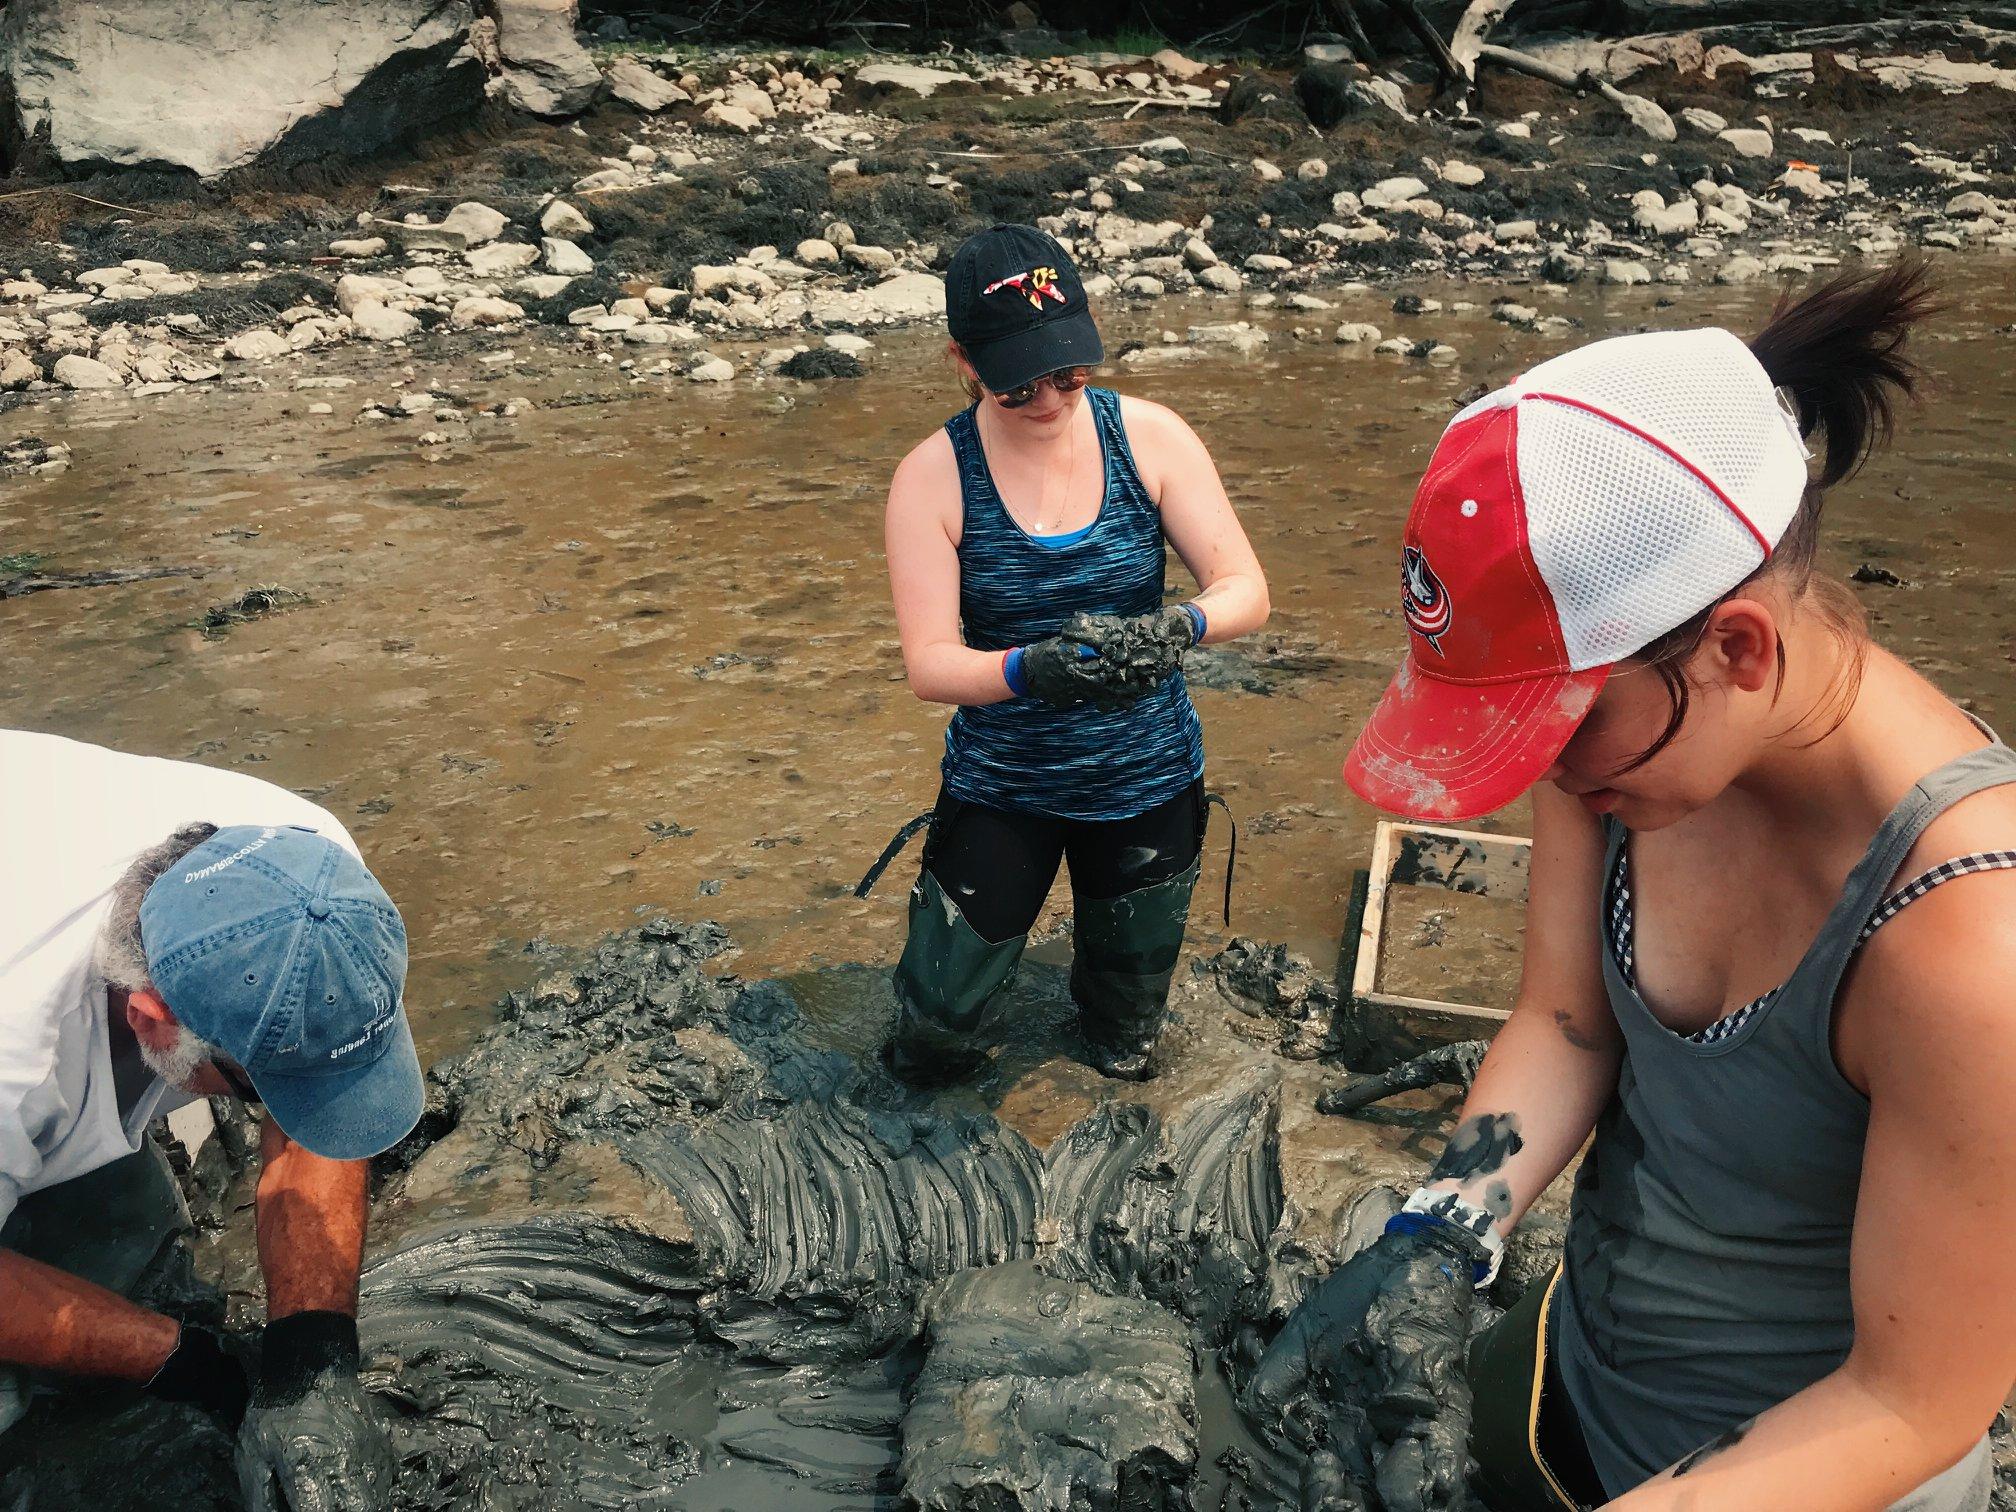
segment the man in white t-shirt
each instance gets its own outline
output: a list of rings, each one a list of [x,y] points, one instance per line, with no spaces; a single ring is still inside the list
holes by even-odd
[[[196,1403],[239,1428],[239,1472],[251,1507],[382,1507],[393,1471],[388,1440],[357,1383],[356,1299],[366,1217],[368,1159],[405,1137],[421,1115],[425,1089],[402,1001],[406,961],[405,925],[338,820],[306,799],[241,773],[116,752],[47,735],[0,730],[0,1369],[0,1433],[21,1415],[27,1381],[67,1377],[125,1381],[166,1399]],[[256,1226],[268,1305],[256,1381],[220,1336],[145,1308],[120,1293],[139,1279],[118,1257],[120,1242],[180,1206],[144,1133],[152,1119],[205,1094],[264,1103]]]

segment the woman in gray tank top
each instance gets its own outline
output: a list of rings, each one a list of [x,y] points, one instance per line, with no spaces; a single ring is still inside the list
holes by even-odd
[[[1279,1399],[1353,1360],[1378,1400],[1358,1463],[1387,1509],[1456,1506],[1464,1494],[1465,1425],[1490,1507],[1953,1512],[1989,1505],[1987,1431],[2016,1378],[2016,1154],[2007,1135],[2016,1031],[2016,756],[1911,667],[1873,642],[1852,594],[1813,569],[1822,500],[1883,438],[1917,374],[1903,350],[1929,299],[1920,267],[1838,278],[1775,314],[1747,343],[1723,331],[1661,332],[1602,341],[1544,363],[1457,416],[1437,449],[1405,530],[1402,586],[1410,655],[1350,756],[1346,778],[1380,807],[1435,820],[1472,818],[1532,790],[1534,835],[1524,971],[1517,1006],[1484,1061],[1444,1158],[1385,1234],[1316,1289],[1258,1369],[1256,1394]],[[1583,1145],[1562,1269],[1477,1340],[1464,1370],[1471,1288],[1493,1272],[1505,1236]]]

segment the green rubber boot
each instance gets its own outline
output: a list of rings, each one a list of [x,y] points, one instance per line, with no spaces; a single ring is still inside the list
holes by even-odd
[[[908,1083],[924,1085],[960,1079],[978,1069],[985,1059],[986,1006],[1014,974],[1026,944],[1026,934],[996,943],[984,940],[928,871],[911,892],[908,939],[893,978],[899,1009],[896,1028],[884,1054],[892,1071]]]
[[[1185,873],[1168,881],[1106,900],[1074,900],[1075,947],[1071,986],[1092,1063],[1106,1075],[1125,1080],[1145,1080],[1149,1074],[1149,1060],[1162,1025],[1165,1006],[1184,937],[1190,900],[1200,869],[1195,862]]]

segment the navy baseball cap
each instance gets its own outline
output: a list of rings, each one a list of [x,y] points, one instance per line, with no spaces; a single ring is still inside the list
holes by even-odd
[[[1104,359],[1103,346],[1077,269],[1058,241],[1031,226],[1003,223],[971,237],[954,252],[945,282],[947,326],[985,386],[996,394],[1012,390],[1062,368],[1097,365]]]
[[[308,829],[288,826],[233,826],[220,829],[153,883],[140,906],[140,925],[150,976],[178,1022],[237,1062],[284,1133],[316,1155],[339,1160],[365,1159],[392,1146],[414,1128],[424,1107],[423,1077],[402,1002],[407,960],[406,929],[392,901],[361,861],[337,843]]]

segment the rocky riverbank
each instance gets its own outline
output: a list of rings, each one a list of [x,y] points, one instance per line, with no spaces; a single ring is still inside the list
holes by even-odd
[[[1162,53],[876,59],[604,47],[597,61],[600,104],[565,124],[532,117],[498,89],[477,126],[316,180],[241,172],[207,186],[133,171],[33,185],[0,201],[0,394],[117,388],[150,394],[201,383],[314,381],[316,355],[353,344],[395,361],[499,329],[587,345],[642,377],[716,383],[753,369],[843,377],[867,351],[862,333],[939,314],[939,271],[962,235],[997,220],[1034,221],[1067,241],[1105,301],[1225,294],[1308,312],[1302,337],[1379,342],[1375,326],[1326,320],[1326,287],[1444,275],[1533,283],[1537,303],[1501,298],[1500,319],[1548,329],[1541,288],[1585,279],[1621,285],[1796,276],[1845,258],[2016,249],[2016,165],[2003,124],[2016,87],[2006,35],[1980,29],[1980,59],[1809,46],[1758,57],[1688,35],[1558,47],[1562,63],[1628,86],[1628,107],[1516,73],[1485,69],[1461,114],[1433,114],[1434,87],[1354,65],[1341,45],[1318,45],[1285,69]],[[1262,335],[1221,319],[1188,330],[1178,307],[1163,345],[1256,344]],[[1434,360],[1448,348],[1421,337],[1392,339],[1394,351]]]

